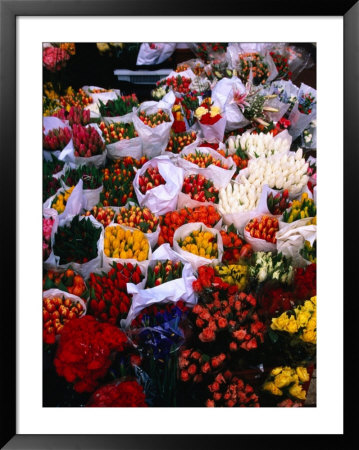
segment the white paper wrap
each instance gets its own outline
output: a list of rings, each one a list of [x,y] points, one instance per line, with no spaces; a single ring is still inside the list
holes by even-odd
[[[164,78],[165,80],[169,79],[173,77],[175,78],[178,76],[185,77],[183,78],[188,78],[192,80],[194,80],[196,76],[190,68],[180,72],[173,71],[169,73],[169,75]],[[162,80],[159,81],[163,81],[163,78]]]
[[[170,57],[175,50],[177,43],[154,43],[151,48],[150,43],[142,43],[139,50],[136,65],[153,65],[161,63]]]
[[[162,215],[170,211],[175,211],[177,204],[178,195],[182,188],[183,183],[184,169],[175,166],[167,155],[162,155],[152,159],[143,165],[141,169],[136,172],[133,184],[140,206],[147,206],[155,215]],[[166,182],[164,185],[160,185],[147,191],[144,196],[139,189],[139,177],[146,172],[147,167],[158,167],[159,172]]]
[[[150,101],[141,104],[139,108],[133,113],[133,122],[136,130],[139,136],[142,140],[143,150],[143,154],[149,159],[160,155],[165,149],[168,143],[170,132],[174,119],[172,112],[172,107],[166,107],[165,103]],[[169,115],[170,122],[164,122],[152,128],[142,122],[138,116],[140,111],[144,111],[147,115],[157,113],[160,108]]]
[[[96,228],[101,228],[101,233],[99,239],[97,243],[97,256],[91,260],[86,263],[81,264],[72,262],[65,264],[59,264],[60,257],[55,255],[53,251],[50,255],[47,261],[44,262],[44,268],[48,270],[65,269],[71,266],[72,268],[86,279],[91,272],[94,272],[98,269],[102,267],[102,254],[104,234],[104,229],[101,223],[98,222],[94,217],[90,215],[89,217],[80,216],[80,220],[84,220],[87,219],[91,221]],[[66,226],[70,225],[71,221],[76,216],[68,216],[58,225],[62,226]],[[52,248],[55,241],[56,232],[52,238]]]
[[[43,214],[51,216],[58,216],[59,221],[61,221],[68,216],[73,216],[79,214],[84,207],[85,201],[83,193],[83,181],[79,179],[79,181],[73,190],[68,199],[64,211],[60,214],[58,214],[57,210],[51,207],[53,201],[57,195],[65,193],[66,188],[61,188],[51,197],[44,202],[43,207]]]
[[[206,227],[203,223],[199,222],[195,222],[182,225],[176,230],[173,237],[173,247],[174,251],[181,255],[185,259],[190,262],[194,270],[198,269],[202,265],[207,265],[212,264],[216,265],[220,263],[222,259],[223,253],[223,243],[221,235],[219,230],[215,228],[210,228]],[[211,259],[199,256],[184,250],[179,246],[178,241],[190,235],[190,233],[195,230],[208,231],[217,236],[218,257],[215,259]]]
[[[94,104],[98,104],[100,99],[103,103],[107,103],[108,100],[114,100],[118,97],[116,96],[121,96],[121,92],[117,89],[113,89],[108,92],[100,93],[93,93],[89,92],[90,88],[91,90],[98,89],[103,89],[103,88],[96,86],[83,86],[82,88],[87,94],[88,95],[92,97]]]
[[[121,158],[129,156],[135,159],[139,160],[142,156],[142,141],[141,137],[136,137],[129,140],[125,139],[106,145],[108,158],[113,160],[117,160]],[[114,118],[109,118],[104,122],[111,123],[132,123],[133,114],[132,113],[126,116],[123,116],[122,120],[115,121]]]
[[[115,123],[120,122],[129,123],[133,121],[132,119],[133,117],[134,112],[132,112],[137,109],[135,108],[132,109],[134,110],[130,112],[129,113],[122,116],[117,116],[111,117],[101,116],[101,119],[107,124]]]
[[[317,235],[317,225],[306,225],[310,220],[312,218],[307,218],[298,220],[281,229],[277,233],[277,250],[283,254],[284,256],[292,258],[292,265],[295,267],[304,267],[310,263],[301,256],[299,252],[303,248],[305,240],[307,240],[313,245]]]
[[[225,129],[228,131],[234,130],[245,126],[250,123],[244,116],[237,104],[233,100],[235,91],[243,95],[246,91],[245,87],[242,82],[238,77],[234,76],[231,78],[224,78],[217,82],[212,92],[211,98],[214,103],[219,105],[221,109],[224,113],[226,118],[226,124]]]
[[[305,114],[300,112],[298,108],[299,103],[296,103],[288,118],[291,122],[289,129],[288,129],[294,140],[306,129],[312,120],[316,119],[316,104],[313,105],[312,110],[310,114]],[[315,89],[302,83],[299,90],[298,95],[298,99],[305,94],[311,94],[316,100],[317,96],[317,93]]]
[[[155,251],[149,266],[154,267],[159,260],[165,260],[180,261],[184,264],[182,272],[182,277],[151,288],[144,289],[144,287],[130,283],[127,284],[127,292],[133,295],[131,308],[126,319],[122,324],[125,328],[129,328],[131,323],[141,310],[153,304],[171,302],[175,303],[180,300],[184,301],[188,304],[194,305],[196,302],[196,297],[192,285],[196,278],[191,264],[170,248],[169,244],[164,244]]]
[[[231,180],[236,170],[236,165],[231,157],[226,158],[216,151],[209,147],[197,147],[196,142],[187,146],[180,152],[176,161],[179,167],[182,167],[186,171],[194,171],[194,173],[198,173],[213,181],[214,185],[219,188],[226,187]],[[195,164],[184,159],[183,156],[193,153],[197,150],[205,154],[210,154],[214,158],[221,161],[222,163],[227,165],[228,169],[225,169],[212,164],[205,168],[200,168]]]
[[[226,126],[226,117],[224,113],[222,111],[221,116],[222,116],[217,122],[212,125],[208,125],[202,124],[199,120],[198,123],[201,131],[204,137],[207,141],[223,141],[224,133]]]

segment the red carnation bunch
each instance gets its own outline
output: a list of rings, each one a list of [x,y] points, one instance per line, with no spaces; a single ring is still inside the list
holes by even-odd
[[[146,407],[148,406],[145,401],[145,395],[142,386],[135,380],[133,381],[116,381],[101,387],[93,394],[86,406],[89,407]]]
[[[206,402],[206,407],[259,407],[258,397],[254,392],[253,387],[248,384],[245,384],[244,381],[235,376],[228,370],[226,372],[218,374],[215,378],[214,382],[208,386],[208,388],[210,395]]]
[[[69,321],[63,327],[57,352],[54,360],[54,364],[58,375],[63,376],[70,383],[74,383],[74,389],[78,392],[91,392],[97,387],[99,379],[103,378],[111,364],[112,360],[111,356],[113,352],[122,352],[127,342],[127,338],[125,334],[116,327],[106,323],[101,323],[91,316],[85,316],[81,318],[76,318]]]
[[[178,362],[180,370],[180,380],[183,382],[193,381],[195,383],[199,383],[203,381],[203,376],[219,369],[222,368],[227,356],[223,353],[216,356],[212,357],[193,349],[184,349],[180,352]]]
[[[293,295],[296,300],[305,300],[310,298],[316,295],[316,263],[314,263],[309,265],[305,268],[296,268],[294,276],[294,291]]]
[[[88,283],[90,290],[90,294],[89,309],[88,313],[98,318],[102,321],[116,324],[119,319],[126,318],[131,305],[132,295],[127,293],[127,283],[131,283],[138,284],[144,278],[138,265],[134,266],[130,263],[124,264],[114,262],[111,269],[107,275],[103,275],[91,273]]]

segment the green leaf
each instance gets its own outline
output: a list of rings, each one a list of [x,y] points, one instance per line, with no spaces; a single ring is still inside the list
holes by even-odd
[[[270,339],[274,344],[278,341],[279,337],[270,327],[268,330],[268,335]]]
[[[54,286],[54,284],[52,280],[51,279],[47,277],[45,280],[44,289],[45,290],[52,289]]]

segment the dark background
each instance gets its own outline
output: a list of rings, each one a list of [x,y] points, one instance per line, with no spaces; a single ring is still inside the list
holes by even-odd
[[[85,85],[92,85],[107,88],[113,88],[120,89],[122,94],[130,94],[135,92],[140,102],[146,101],[151,99],[150,92],[154,88],[154,84],[136,84],[118,80],[117,76],[114,75],[114,70],[118,69],[139,70],[157,70],[162,68],[173,69],[180,63],[196,57],[194,53],[189,49],[176,49],[174,53],[168,59],[162,63],[157,65],[136,66],[138,50],[134,49],[126,49],[117,55],[114,53],[110,56],[100,53],[95,43],[76,43],[76,54],[70,58],[65,68],[56,73],[52,73],[44,68],[44,82],[48,81],[59,82],[62,87],[72,86],[76,90]],[[300,73],[297,79],[291,80],[298,86],[302,82],[316,89],[316,46],[310,43],[291,43],[290,44],[303,48],[309,52],[311,56],[311,68],[305,69]]]

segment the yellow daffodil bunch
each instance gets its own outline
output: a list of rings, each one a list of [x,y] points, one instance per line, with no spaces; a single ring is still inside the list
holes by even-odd
[[[271,329],[279,331],[287,332],[291,334],[299,333],[299,338],[306,343],[316,344],[316,297],[312,297],[311,299],[305,301],[304,305],[301,305],[294,309],[292,313],[285,312],[278,317],[272,319]]]
[[[59,214],[63,213],[65,209],[68,200],[75,186],[72,186],[63,193],[58,194],[54,199],[51,205],[51,208],[55,209]]]
[[[218,255],[217,236],[208,231],[195,230],[183,240],[178,241],[179,246],[186,251],[205,258],[212,259],[217,259]]]
[[[294,368],[296,369],[286,366],[281,366],[273,369],[265,383],[263,384],[262,389],[269,392],[274,395],[277,396],[289,395],[295,399],[304,400],[306,399],[306,391],[303,389],[302,384],[310,380],[309,374],[306,368],[301,366]]]
[[[127,230],[119,226],[109,226],[105,228],[104,251],[105,255],[112,258],[129,259],[135,259],[138,261],[143,261],[147,259],[149,251],[149,243],[144,233],[139,230]]]

